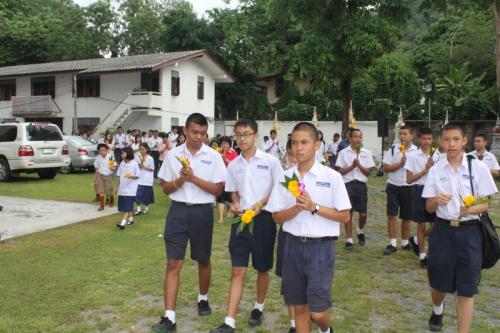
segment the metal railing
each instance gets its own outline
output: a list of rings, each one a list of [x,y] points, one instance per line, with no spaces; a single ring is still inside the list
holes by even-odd
[[[43,114],[59,113],[63,112],[61,110],[50,95],[45,95],[41,96],[12,96],[12,116],[38,115]]]

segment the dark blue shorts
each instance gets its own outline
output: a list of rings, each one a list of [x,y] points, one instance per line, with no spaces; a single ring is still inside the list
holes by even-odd
[[[165,226],[164,236],[167,259],[180,260],[184,260],[188,239],[190,244],[191,260],[204,261],[210,259],[212,244],[213,223],[214,221],[212,204],[190,205],[173,201],[167,214]]]
[[[412,204],[412,198],[413,186],[398,186],[391,184],[387,184],[386,190],[387,198],[387,216],[397,216],[399,210],[399,219],[411,219],[413,211]]]
[[[133,210],[135,200],[135,196],[125,196],[119,195],[118,200],[118,211],[121,212],[132,212]]]
[[[282,277],[283,258],[283,254],[286,240],[288,233],[284,231],[283,230],[283,225],[280,225],[280,230],[279,228],[277,239],[276,258],[276,275],[280,277]]]
[[[155,202],[154,197],[154,193],[153,186],[139,185],[137,191],[136,197],[136,201],[138,204],[142,204],[146,205],[146,206]]]
[[[335,246],[333,240],[325,241],[312,241],[304,242],[289,233],[286,238],[284,252],[284,256],[282,276],[282,286],[281,290],[287,305],[300,305],[307,304],[311,311],[320,313],[325,311],[332,306],[332,288],[334,269]]]
[[[272,268],[273,264],[274,245],[276,238],[276,232],[277,228],[270,212],[263,211],[254,217],[253,226],[253,234],[251,234],[247,226],[238,234],[238,224],[231,225],[231,233],[228,246],[231,258],[232,267],[248,267],[250,254],[252,257],[252,266],[259,272],[267,272]]]
[[[413,200],[412,198],[413,205],[412,203],[413,209],[412,220],[417,223],[434,222],[435,218],[435,214],[428,213],[426,209],[426,198],[422,198],[422,194],[424,186],[422,185],[414,185],[412,194]]]
[[[458,296],[473,297],[477,292],[477,286],[480,278],[481,268],[482,246],[480,225],[476,225],[456,227],[451,226],[441,223],[434,223],[431,233],[428,238],[429,245],[428,254],[428,274],[431,287],[445,293],[453,293],[457,292]]]
[[[352,207],[352,211],[362,213],[367,213],[367,203],[368,197],[367,192],[368,194],[367,184],[360,181],[354,180],[345,184]]]

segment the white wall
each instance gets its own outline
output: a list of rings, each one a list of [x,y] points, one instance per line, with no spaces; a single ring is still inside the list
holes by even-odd
[[[381,161],[382,147],[382,139],[377,136],[377,121],[356,121],[357,127],[363,132],[363,146],[371,151],[374,157],[377,161]],[[323,132],[325,142],[332,141],[333,134],[337,133],[341,134],[342,122],[320,121],[318,129]],[[292,132],[293,127],[299,122],[279,122],[278,139],[283,146],[286,146],[287,134]],[[235,121],[215,121],[215,134],[232,135]],[[266,120],[264,121],[257,121],[259,128],[259,144],[262,145],[264,136],[268,136],[274,121]]]

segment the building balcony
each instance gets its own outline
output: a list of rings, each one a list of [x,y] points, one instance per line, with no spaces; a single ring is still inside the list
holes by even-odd
[[[161,93],[146,91],[141,92],[133,92],[126,95],[124,99],[119,104],[124,104],[133,110],[142,109],[153,109],[162,110],[162,97]]]
[[[12,115],[17,117],[32,116],[34,115],[39,116],[50,116],[61,113],[61,110],[50,95],[44,95],[42,96],[12,96]]]

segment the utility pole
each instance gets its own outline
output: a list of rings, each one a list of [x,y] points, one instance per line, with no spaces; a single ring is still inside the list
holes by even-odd
[[[73,129],[73,135],[77,135],[77,92],[77,78],[76,74],[73,74],[73,90],[74,106],[74,110]]]

